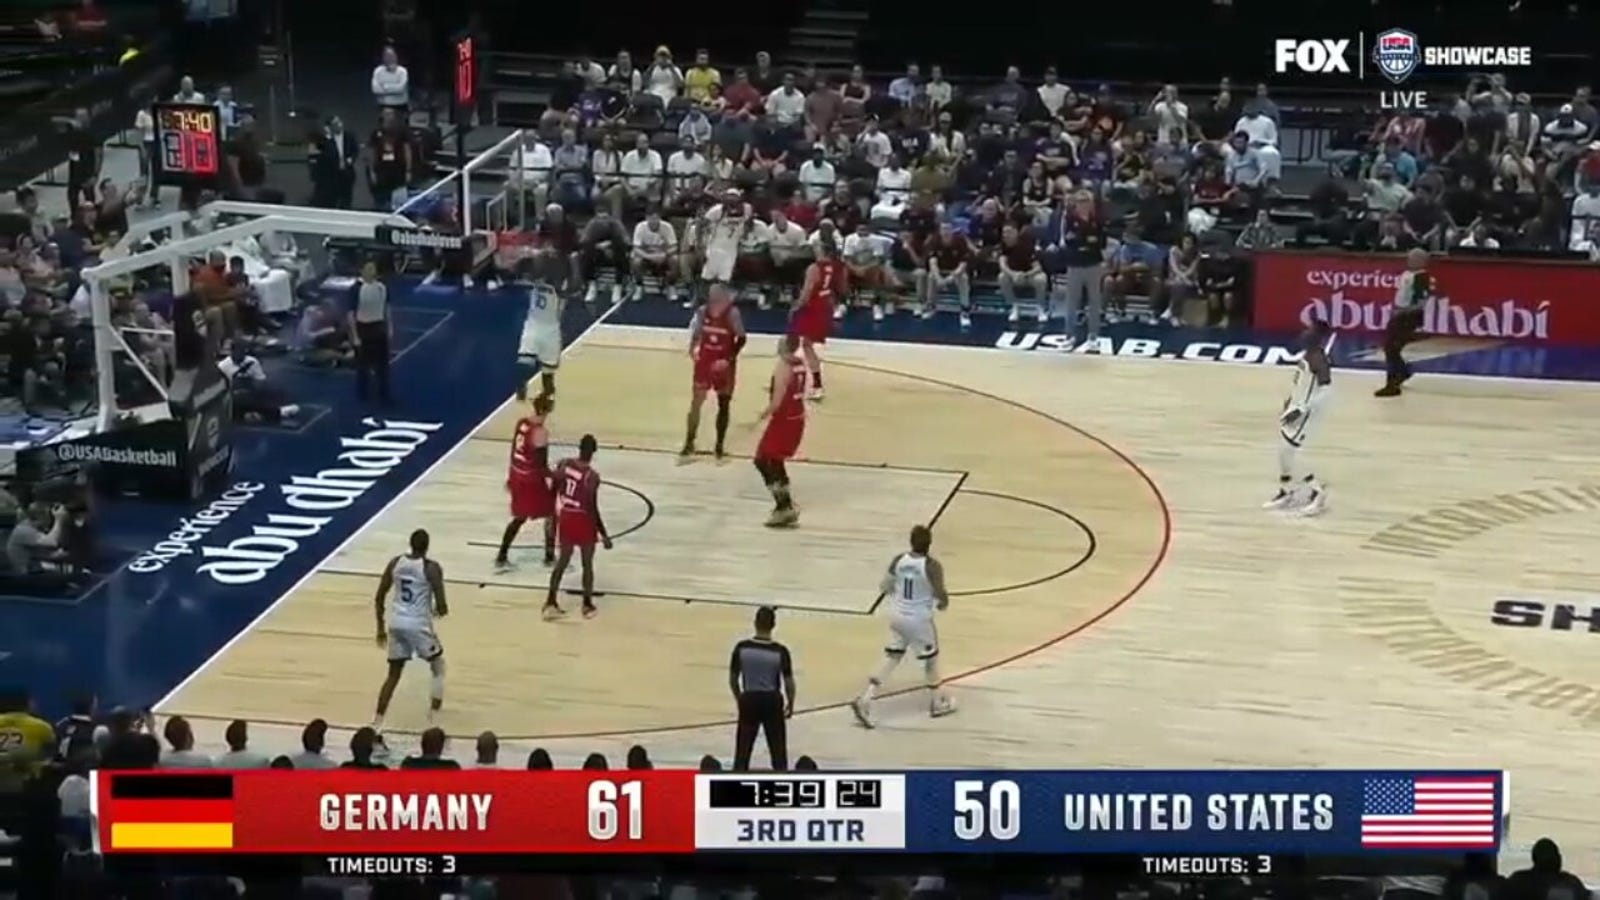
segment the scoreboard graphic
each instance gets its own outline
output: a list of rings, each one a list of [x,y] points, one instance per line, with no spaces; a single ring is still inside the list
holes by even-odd
[[[1496,851],[1503,835],[1510,783],[1503,772],[1297,771],[1187,772],[1097,771],[709,774],[681,771],[494,771],[297,772],[267,770],[231,773],[97,772],[93,788],[96,840],[109,861],[155,857],[167,864],[253,860],[336,874],[439,874],[516,871],[592,855],[614,867],[620,857],[693,861],[761,856],[961,857],[1082,856],[1151,872],[1262,874],[1328,859],[1404,869],[1417,855]]]

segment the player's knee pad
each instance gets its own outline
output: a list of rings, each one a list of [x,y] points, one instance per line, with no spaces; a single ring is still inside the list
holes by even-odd
[[[446,664],[443,654],[428,660],[429,669],[435,679],[442,679],[446,671]]]
[[[731,410],[731,396],[719,394],[717,397],[718,413],[721,417],[729,414]]]

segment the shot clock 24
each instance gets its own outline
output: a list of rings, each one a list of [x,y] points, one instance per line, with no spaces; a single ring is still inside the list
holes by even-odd
[[[209,186],[220,176],[222,161],[222,125],[218,108],[203,104],[159,103],[152,108],[156,134],[156,161],[158,184]]]

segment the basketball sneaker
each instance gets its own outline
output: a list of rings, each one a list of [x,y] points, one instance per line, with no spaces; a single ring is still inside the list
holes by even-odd
[[[781,510],[774,510],[765,523],[767,528],[789,528],[798,525],[799,515],[797,508],[790,508]]]
[[[1299,516],[1310,517],[1319,515],[1326,510],[1326,491],[1321,488],[1312,488],[1310,493],[1304,504],[1300,505],[1296,511]]]
[[[567,614],[564,609],[557,605],[547,604],[541,610],[541,616],[546,621],[553,621],[563,617]]]
[[[850,708],[858,724],[867,729],[873,729],[875,725],[870,713],[870,702],[864,697],[859,697],[851,701]]]
[[[1280,487],[1274,496],[1262,505],[1262,509],[1273,510],[1281,510],[1286,509],[1294,505],[1296,500],[1296,492],[1288,487]]]
[[[813,401],[822,401],[825,397],[825,393],[823,387],[816,386],[809,389],[806,395],[806,399]]]
[[[937,695],[930,704],[930,716],[934,718],[942,717],[953,713],[957,710],[953,700],[947,695],[941,693]]]
[[[964,329],[970,328],[972,324],[971,316],[966,310],[962,310],[959,317],[960,327]]]
[[[494,570],[495,574],[500,575],[506,574],[515,570],[516,566],[508,559],[497,559],[494,563]]]

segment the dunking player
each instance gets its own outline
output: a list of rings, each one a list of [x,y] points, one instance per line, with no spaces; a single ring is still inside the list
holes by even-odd
[[[1426,305],[1433,292],[1432,277],[1427,271],[1428,253],[1421,249],[1412,249],[1407,256],[1407,268],[1398,279],[1395,299],[1383,346],[1386,366],[1386,384],[1374,393],[1379,397],[1400,396],[1402,385],[1412,377],[1413,371],[1404,359],[1402,351],[1406,345],[1415,340],[1423,324]]]
[[[387,647],[388,669],[378,695],[373,727],[381,732],[387,710],[406,663],[414,656],[427,662],[432,673],[429,716],[430,722],[442,706],[445,680],[444,649],[434,633],[433,619],[447,614],[442,566],[427,557],[430,540],[427,530],[418,529],[410,535],[408,553],[392,558],[382,574],[375,596],[376,634],[379,645]]]
[[[547,598],[542,611],[547,619],[565,615],[558,601],[562,578],[575,550],[579,553],[582,569],[582,613],[586,619],[598,612],[593,602],[594,573],[593,561],[597,539],[608,551],[613,545],[601,517],[597,500],[601,478],[591,464],[598,445],[593,434],[586,434],[580,440],[578,457],[564,460],[555,467],[551,482],[556,491],[557,539],[559,550],[551,574]]]
[[[692,399],[688,413],[686,439],[680,454],[680,462],[690,462],[695,454],[702,407],[708,392],[715,392],[717,400],[715,455],[719,463],[725,459],[725,442],[736,378],[737,356],[745,345],[747,337],[739,311],[734,305],[731,291],[726,285],[718,284],[712,287],[707,304],[696,312],[692,321],[689,353],[693,363]]]
[[[546,254],[523,260],[518,267],[519,282],[528,292],[528,306],[518,352],[519,377],[517,388],[517,399],[526,400],[529,382],[537,375],[542,379],[542,394],[549,396],[555,393],[555,376],[560,364],[562,345],[561,323],[562,301],[556,285],[562,281],[561,269],[564,262],[558,257]]]
[[[824,395],[821,363],[815,345],[825,343],[831,331],[835,304],[840,300],[845,289],[846,268],[839,258],[839,247],[833,238],[825,236],[817,244],[818,259],[807,268],[800,301],[789,323],[788,334],[797,338],[806,366],[810,372],[809,398],[820,401]]]
[[[1326,402],[1331,396],[1331,368],[1328,352],[1334,338],[1328,323],[1318,318],[1309,325],[1303,335],[1303,352],[1296,370],[1289,397],[1285,401],[1279,420],[1281,441],[1279,448],[1279,486],[1277,492],[1264,506],[1269,509],[1294,511],[1301,515],[1312,516],[1324,511],[1327,491],[1310,471],[1300,476],[1297,461],[1299,452],[1321,422]]]
[[[775,501],[775,507],[765,525],[775,528],[792,527],[798,524],[798,510],[793,502],[786,462],[795,455],[803,439],[805,424],[806,367],[798,355],[800,339],[791,333],[779,340],[777,360],[771,378],[769,400],[757,423],[766,422],[755,453],[754,464]]]
[[[881,592],[891,603],[890,638],[884,650],[885,658],[878,671],[871,676],[863,693],[852,702],[852,710],[858,722],[869,729],[875,726],[870,710],[879,689],[902,661],[908,649],[914,649],[924,668],[924,684],[929,693],[930,716],[939,717],[955,711],[954,704],[941,687],[937,663],[939,650],[935,614],[948,608],[949,602],[942,565],[929,554],[932,536],[928,526],[918,525],[910,533],[910,549],[892,559],[880,585]]]
[[[510,494],[510,520],[506,526],[495,562],[496,571],[502,573],[509,571],[514,567],[509,558],[510,547],[525,521],[544,519],[544,563],[548,566],[554,562],[555,500],[551,485],[548,452],[548,432],[544,423],[553,405],[553,399],[547,394],[534,398],[531,414],[520,418],[516,424],[512,439],[507,480],[507,488]]]

